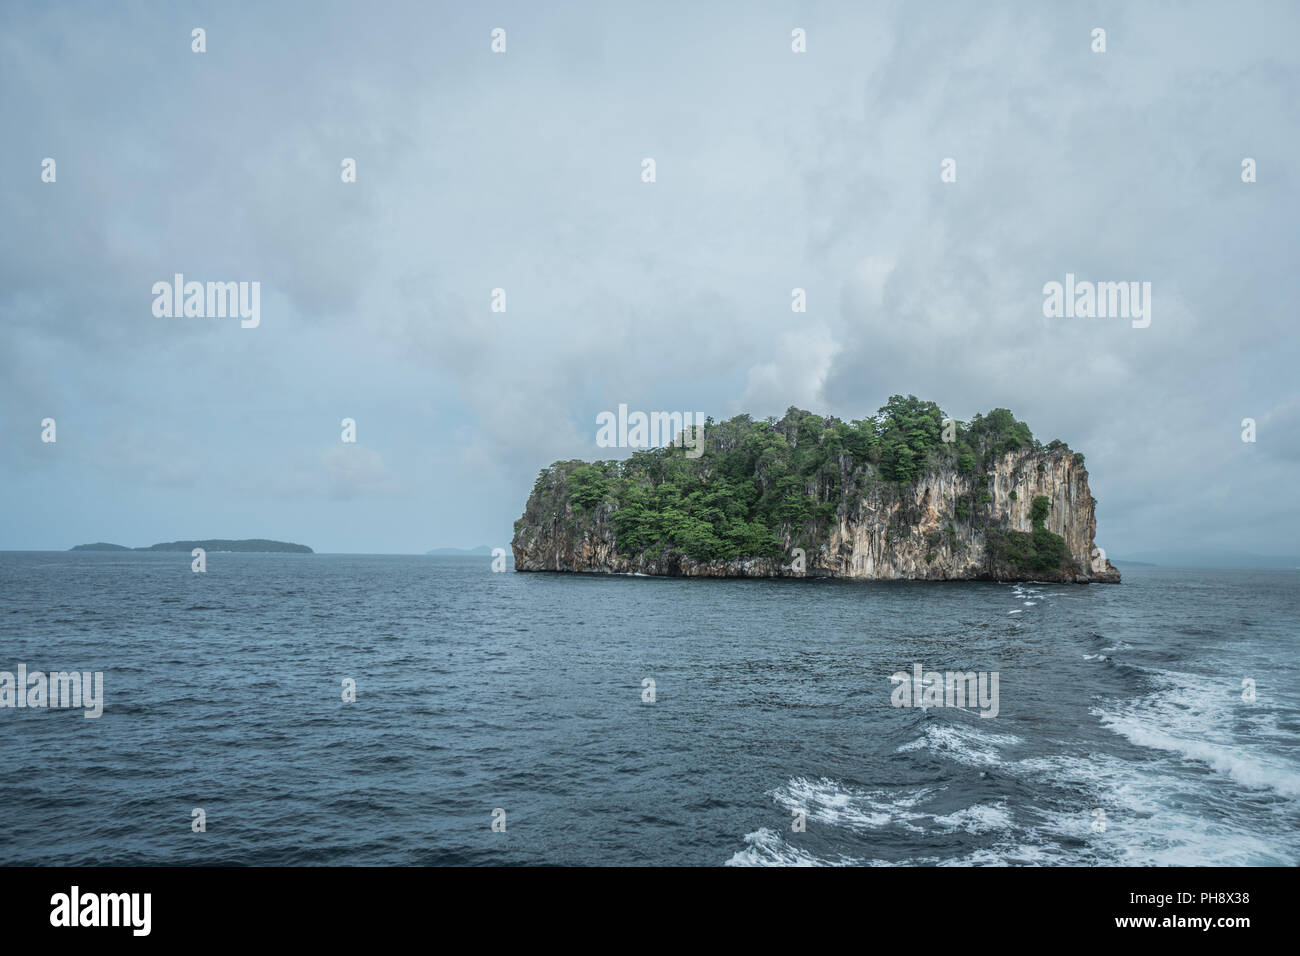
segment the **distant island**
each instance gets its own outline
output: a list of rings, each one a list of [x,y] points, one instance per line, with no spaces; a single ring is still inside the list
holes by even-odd
[[[936,403],[895,395],[874,415],[849,422],[791,407],[781,419],[756,420],[745,414],[717,424],[709,417],[687,450],[685,440],[666,447],[638,450],[622,461],[560,461],[540,471],[511,541],[517,570],[706,577],[836,577],[875,580],[1024,580],[1119,583],[1120,574],[1095,544],[1095,506],[1082,456],[1057,439],[1043,445],[1008,409],[998,408],[965,422],[949,418]]]
[[[1190,546],[1185,548],[1156,551],[1135,552],[1133,556],[1113,561],[1117,566],[1122,563],[1137,567],[1157,567],[1169,569],[1212,570],[1300,570],[1300,555],[1266,555],[1238,550],[1229,550]]]
[[[426,555],[435,556],[485,555],[491,554],[493,549],[488,546],[482,545],[472,549],[451,548],[447,547],[433,549],[425,552]]]
[[[136,551],[189,552],[196,548],[214,552],[314,553],[310,547],[304,545],[265,539],[204,539],[176,541],[155,544],[148,547],[132,548],[111,543],[101,542],[74,546],[70,551]]]

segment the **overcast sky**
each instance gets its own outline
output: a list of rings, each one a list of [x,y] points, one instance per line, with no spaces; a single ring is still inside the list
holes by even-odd
[[[959,417],[1008,406],[1044,441],[1058,436],[1085,454],[1098,507],[1097,543],[1113,555],[1181,546],[1296,553],[1300,415],[1296,329],[1300,7],[1294,4],[975,4],[695,3],[4,4],[0,29],[0,549],[60,549],[100,539],[135,546],[186,537],[266,537],[302,542],[320,551],[419,552],[438,546],[506,546],[538,469],[558,459],[612,457],[595,445],[595,415],[618,407],[766,416],[794,405],[851,419],[873,412],[893,393],[917,394]],[[188,280],[261,282],[261,323],[154,316],[152,285],[181,272]],[[1151,326],[1139,330],[1124,318],[1044,318],[1043,285],[1078,278],[1152,283]],[[340,441],[342,418],[357,420],[357,444]],[[807,313],[791,312],[792,288],[807,289]],[[1242,158],[1256,159],[1258,182],[1242,183]],[[1257,443],[1241,442],[1244,417],[1258,421]],[[343,158],[356,158],[357,182],[340,181]],[[941,161],[956,159],[957,182],[940,182]],[[491,312],[492,289],[506,289],[507,312]],[[206,29],[206,53],[191,52],[193,27]],[[494,27],[506,30],[506,54],[490,51]],[[791,51],[793,28],[806,30],[807,53]],[[56,419],[57,442],[40,441],[45,417]],[[43,158],[56,160],[56,182],[41,182]],[[1094,27],[1107,30],[1105,53],[1092,52]],[[656,160],[656,182],[641,181],[645,157]]]

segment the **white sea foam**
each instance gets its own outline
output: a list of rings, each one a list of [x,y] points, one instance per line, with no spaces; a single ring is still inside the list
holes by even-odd
[[[1012,817],[1004,802],[995,804],[977,804],[947,815],[933,817],[934,822],[947,832],[964,831],[970,833],[981,833],[1010,830],[1012,826]]]
[[[893,824],[919,832],[924,830],[915,821],[927,815],[913,812],[911,808],[931,794],[930,789],[922,789],[901,795],[882,790],[862,790],[846,786],[824,777],[814,780],[796,776],[772,794],[775,801],[789,810],[802,810],[810,820],[856,830],[876,829]]]
[[[1194,732],[1186,729],[1170,730],[1152,725],[1148,716],[1137,714],[1114,714],[1101,711],[1100,715],[1105,726],[1139,746],[1172,752],[1202,763],[1249,789],[1272,790],[1289,797],[1300,796],[1300,773],[1281,757],[1263,752],[1258,746],[1238,743],[1221,743],[1192,736]]]
[[[842,856],[837,860],[829,860],[818,857],[789,843],[775,830],[768,828],[761,829],[745,835],[746,848],[737,852],[723,865],[730,866],[842,866],[861,865],[864,861]]]
[[[1178,772],[1175,757],[1158,757],[1150,763],[1136,764],[1117,756],[1097,753],[1084,756],[1057,755],[1020,761],[1004,769],[1016,775],[1048,781],[1079,794],[1079,809],[1042,809],[1042,822],[1027,838],[1044,841],[1084,841],[1093,860],[1118,865],[1196,866],[1295,865],[1297,861],[1293,838],[1271,838],[1258,832],[1258,821],[1248,830],[1233,820],[1233,800],[1225,797],[1210,776],[1199,783]],[[1100,833],[1093,830],[1095,808],[1105,810],[1106,828]],[[1279,836],[1287,833],[1292,827],[1284,810],[1278,817]],[[1221,820],[1208,819],[1207,810],[1216,803],[1223,807]]]
[[[1254,705],[1243,700],[1234,674],[1252,672],[1251,662],[1237,660],[1208,668],[1209,676],[1140,668],[1156,687],[1138,698],[1100,701],[1093,711],[1103,726],[1143,751],[1113,753],[1102,743],[1092,752],[1053,753],[1016,759],[1024,741],[1016,735],[990,732],[968,722],[926,720],[918,738],[895,748],[898,753],[921,752],[1019,781],[1012,792],[953,809],[952,798],[965,791],[940,786],[860,789],[825,778],[795,777],[770,794],[778,805],[806,812],[810,824],[844,829],[844,855],[826,860],[799,848],[796,835],[784,841],[776,829],[750,834],[728,865],[992,865],[1293,866],[1300,864],[1300,844],[1295,829],[1300,774],[1284,707],[1270,706],[1264,692]],[[977,847],[948,854],[916,834],[975,842]],[[916,846],[912,858],[881,860],[880,846]],[[1108,653],[1090,653],[1085,660],[1106,662]],[[1255,806],[1249,817],[1240,812],[1244,800]]]
[[[1150,674],[1159,686],[1155,692],[1135,700],[1109,703],[1093,710],[1107,728],[1139,746],[1171,753],[1203,764],[1248,789],[1272,791],[1291,798],[1300,796],[1300,765],[1268,746],[1269,731],[1275,727],[1272,714],[1262,706],[1241,701],[1240,691],[1231,680],[1170,671],[1155,671]]]
[[[970,766],[999,766],[1003,761],[999,748],[1011,747],[1023,743],[1022,739],[1014,735],[977,730],[961,724],[945,724],[933,722],[927,724],[921,738],[898,747],[896,752],[905,752],[923,749]]]
[[[896,788],[891,790],[855,788],[825,777],[816,778],[796,777],[770,794],[776,803],[789,811],[802,811],[810,822],[862,832],[893,826],[917,833],[932,831],[943,833],[965,832],[978,833],[1006,830],[1011,826],[1011,815],[1005,803],[976,804],[944,815],[926,811],[925,805],[943,791],[945,787]]]
[[[1206,821],[1205,808],[1215,797],[1212,783],[1190,792],[1187,777],[1176,772],[1172,755],[1143,765],[1104,752],[1079,755],[1058,754],[1005,762],[998,770],[1038,787],[1045,786],[1070,793],[1065,806],[1046,796],[1035,806],[1020,806],[1013,812],[1004,800],[977,804],[947,813],[927,813],[927,805],[948,788],[901,788],[896,791],[858,789],[824,778],[794,778],[770,795],[786,809],[804,809],[810,821],[871,835],[874,844],[884,826],[939,835],[961,833],[994,838],[992,843],[956,857],[923,855],[901,860],[861,859],[841,854],[835,860],[817,857],[784,840],[778,831],[766,829],[745,836],[746,847],[727,861],[728,865],[946,865],[985,866],[1014,865],[1127,865],[1192,866],[1295,865],[1297,861],[1288,813],[1279,813],[1277,838],[1242,826],[1227,811],[1219,821]],[[938,732],[898,749],[911,751],[948,735]],[[1104,810],[1105,828],[1096,831],[1097,809]]]

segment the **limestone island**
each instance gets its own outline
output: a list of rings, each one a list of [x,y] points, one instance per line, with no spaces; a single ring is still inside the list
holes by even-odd
[[[820,577],[880,580],[970,580],[1120,583],[1120,573],[1094,544],[1096,501],[1090,493],[1083,456],[1056,439],[1043,446],[1008,409],[997,409],[966,422],[954,421],[933,403],[894,395],[873,417],[847,422],[791,407],[782,418],[757,421],[744,414],[718,424],[707,418],[700,435],[681,433],[671,446],[636,451],[623,461],[560,461],[541,471],[513,533],[514,570],[705,577]]]

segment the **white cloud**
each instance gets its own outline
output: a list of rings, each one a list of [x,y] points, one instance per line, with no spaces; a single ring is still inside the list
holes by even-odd
[[[824,410],[826,405],[823,390],[827,374],[838,349],[828,329],[820,325],[802,326],[798,329],[782,333],[774,345],[772,360],[751,366],[747,373],[743,398],[731,409],[734,415],[745,411],[757,419],[771,415],[780,416],[792,405],[816,412]]]
[[[373,449],[359,444],[341,443],[331,447],[320,456],[325,487],[331,497],[343,500],[390,491],[395,487],[395,482],[388,473],[382,455]]]

